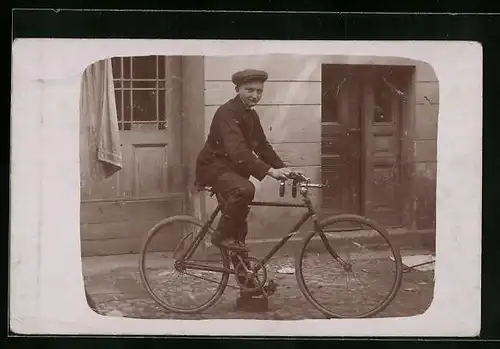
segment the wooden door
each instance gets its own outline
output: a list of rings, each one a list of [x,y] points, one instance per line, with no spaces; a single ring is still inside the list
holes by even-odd
[[[91,157],[88,156],[88,149],[82,149],[82,179],[81,230],[83,255],[98,255],[132,253],[138,252],[142,240],[147,232],[157,221],[171,215],[182,213],[184,204],[184,189],[181,165],[181,86],[180,81],[181,72],[180,57],[150,56],[146,57],[125,57],[112,59],[116,101],[119,123],[121,148],[124,168],[105,180],[94,179],[89,172]],[[85,128],[85,120],[81,122]]]
[[[364,209],[365,215],[388,227],[396,227],[401,225],[402,221],[401,170],[401,125],[403,114],[404,92],[408,71],[405,67],[383,66],[364,67],[364,78],[366,82],[363,86],[363,103],[364,153]]]
[[[352,213],[366,216],[375,220],[388,227],[395,227],[401,224],[402,210],[400,185],[401,181],[401,136],[400,131],[403,108],[402,87],[408,82],[404,78],[409,75],[404,67],[330,64],[322,66],[322,163],[321,168],[323,181],[331,184],[332,188],[322,190],[322,209],[325,214]]]
[[[361,214],[361,135],[361,77],[348,65],[323,65],[322,72],[322,162],[321,167],[323,180],[333,186],[322,190],[322,209],[326,214],[351,213]]]

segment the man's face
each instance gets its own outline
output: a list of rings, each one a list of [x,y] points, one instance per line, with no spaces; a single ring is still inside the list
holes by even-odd
[[[251,107],[255,106],[259,102],[262,97],[264,83],[257,81],[249,82],[242,85],[236,88],[236,90],[243,102],[247,105]]]

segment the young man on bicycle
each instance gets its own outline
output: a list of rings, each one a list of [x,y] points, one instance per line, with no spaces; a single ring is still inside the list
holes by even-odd
[[[259,116],[253,108],[261,99],[265,83],[268,78],[268,73],[259,70],[247,69],[233,74],[232,80],[235,85],[236,96],[218,108],[213,118],[208,136],[204,147],[200,152],[197,159],[196,178],[197,185],[204,186],[210,186],[220,195],[224,202],[223,212],[212,240],[212,244],[234,250],[249,251],[244,243],[247,232],[247,218],[249,211],[249,205],[254,198],[255,192],[255,187],[249,179],[251,175],[261,181],[267,176],[280,180],[287,179],[292,172],[283,162],[268,142],[262,127]]]

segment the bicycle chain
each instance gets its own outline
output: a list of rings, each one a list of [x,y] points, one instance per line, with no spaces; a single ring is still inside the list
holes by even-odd
[[[193,277],[201,279],[210,282],[219,284],[218,283],[220,282],[213,280],[209,279],[202,276],[200,276],[188,273],[189,272],[181,272],[187,275],[193,276]],[[232,288],[239,290],[241,288],[228,284],[227,283],[227,287]]]
[[[278,285],[273,281],[275,280],[269,280],[269,282],[261,288],[263,295],[267,297],[272,295],[276,292]],[[182,272],[182,273],[210,282],[214,283],[218,283],[220,282],[210,279],[206,278],[202,276],[195,275],[187,272]],[[241,290],[241,289],[242,288],[228,284],[227,283],[227,287],[232,289]]]

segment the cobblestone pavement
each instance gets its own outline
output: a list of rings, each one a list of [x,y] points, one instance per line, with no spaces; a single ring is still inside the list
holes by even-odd
[[[279,286],[276,293],[269,298],[269,311],[258,313],[245,312],[235,308],[235,301],[238,296],[238,289],[227,287],[220,301],[202,313],[193,315],[172,313],[164,309],[152,300],[142,286],[140,280],[137,255],[127,255],[125,256],[115,256],[84,258],[83,263],[86,289],[96,304],[96,311],[101,314],[139,318],[184,319],[228,319],[232,318],[247,319],[289,320],[313,318],[325,318],[323,314],[314,308],[300,291],[295,274],[280,274],[275,271],[284,266],[294,266],[294,259],[287,256],[272,259],[268,266],[268,277],[276,281]],[[377,316],[383,317],[419,315],[429,307],[432,300],[434,287],[433,272],[413,270],[403,274],[403,281],[399,293],[389,306]],[[329,304],[343,305],[344,310],[353,307],[348,298],[338,291],[327,295]],[[323,262],[318,258],[317,266],[314,270],[314,279],[318,282],[332,279],[332,273],[325,268]],[[381,291],[379,284],[370,286],[370,292],[356,293],[364,297],[355,300],[354,304],[363,304],[365,297],[371,297]],[[190,284],[196,296],[202,296],[211,288],[202,285]],[[383,265],[381,257],[365,261],[365,267],[372,267],[376,265]],[[405,251],[401,254],[418,254],[422,251]],[[230,277],[229,285],[236,286],[234,278]]]

